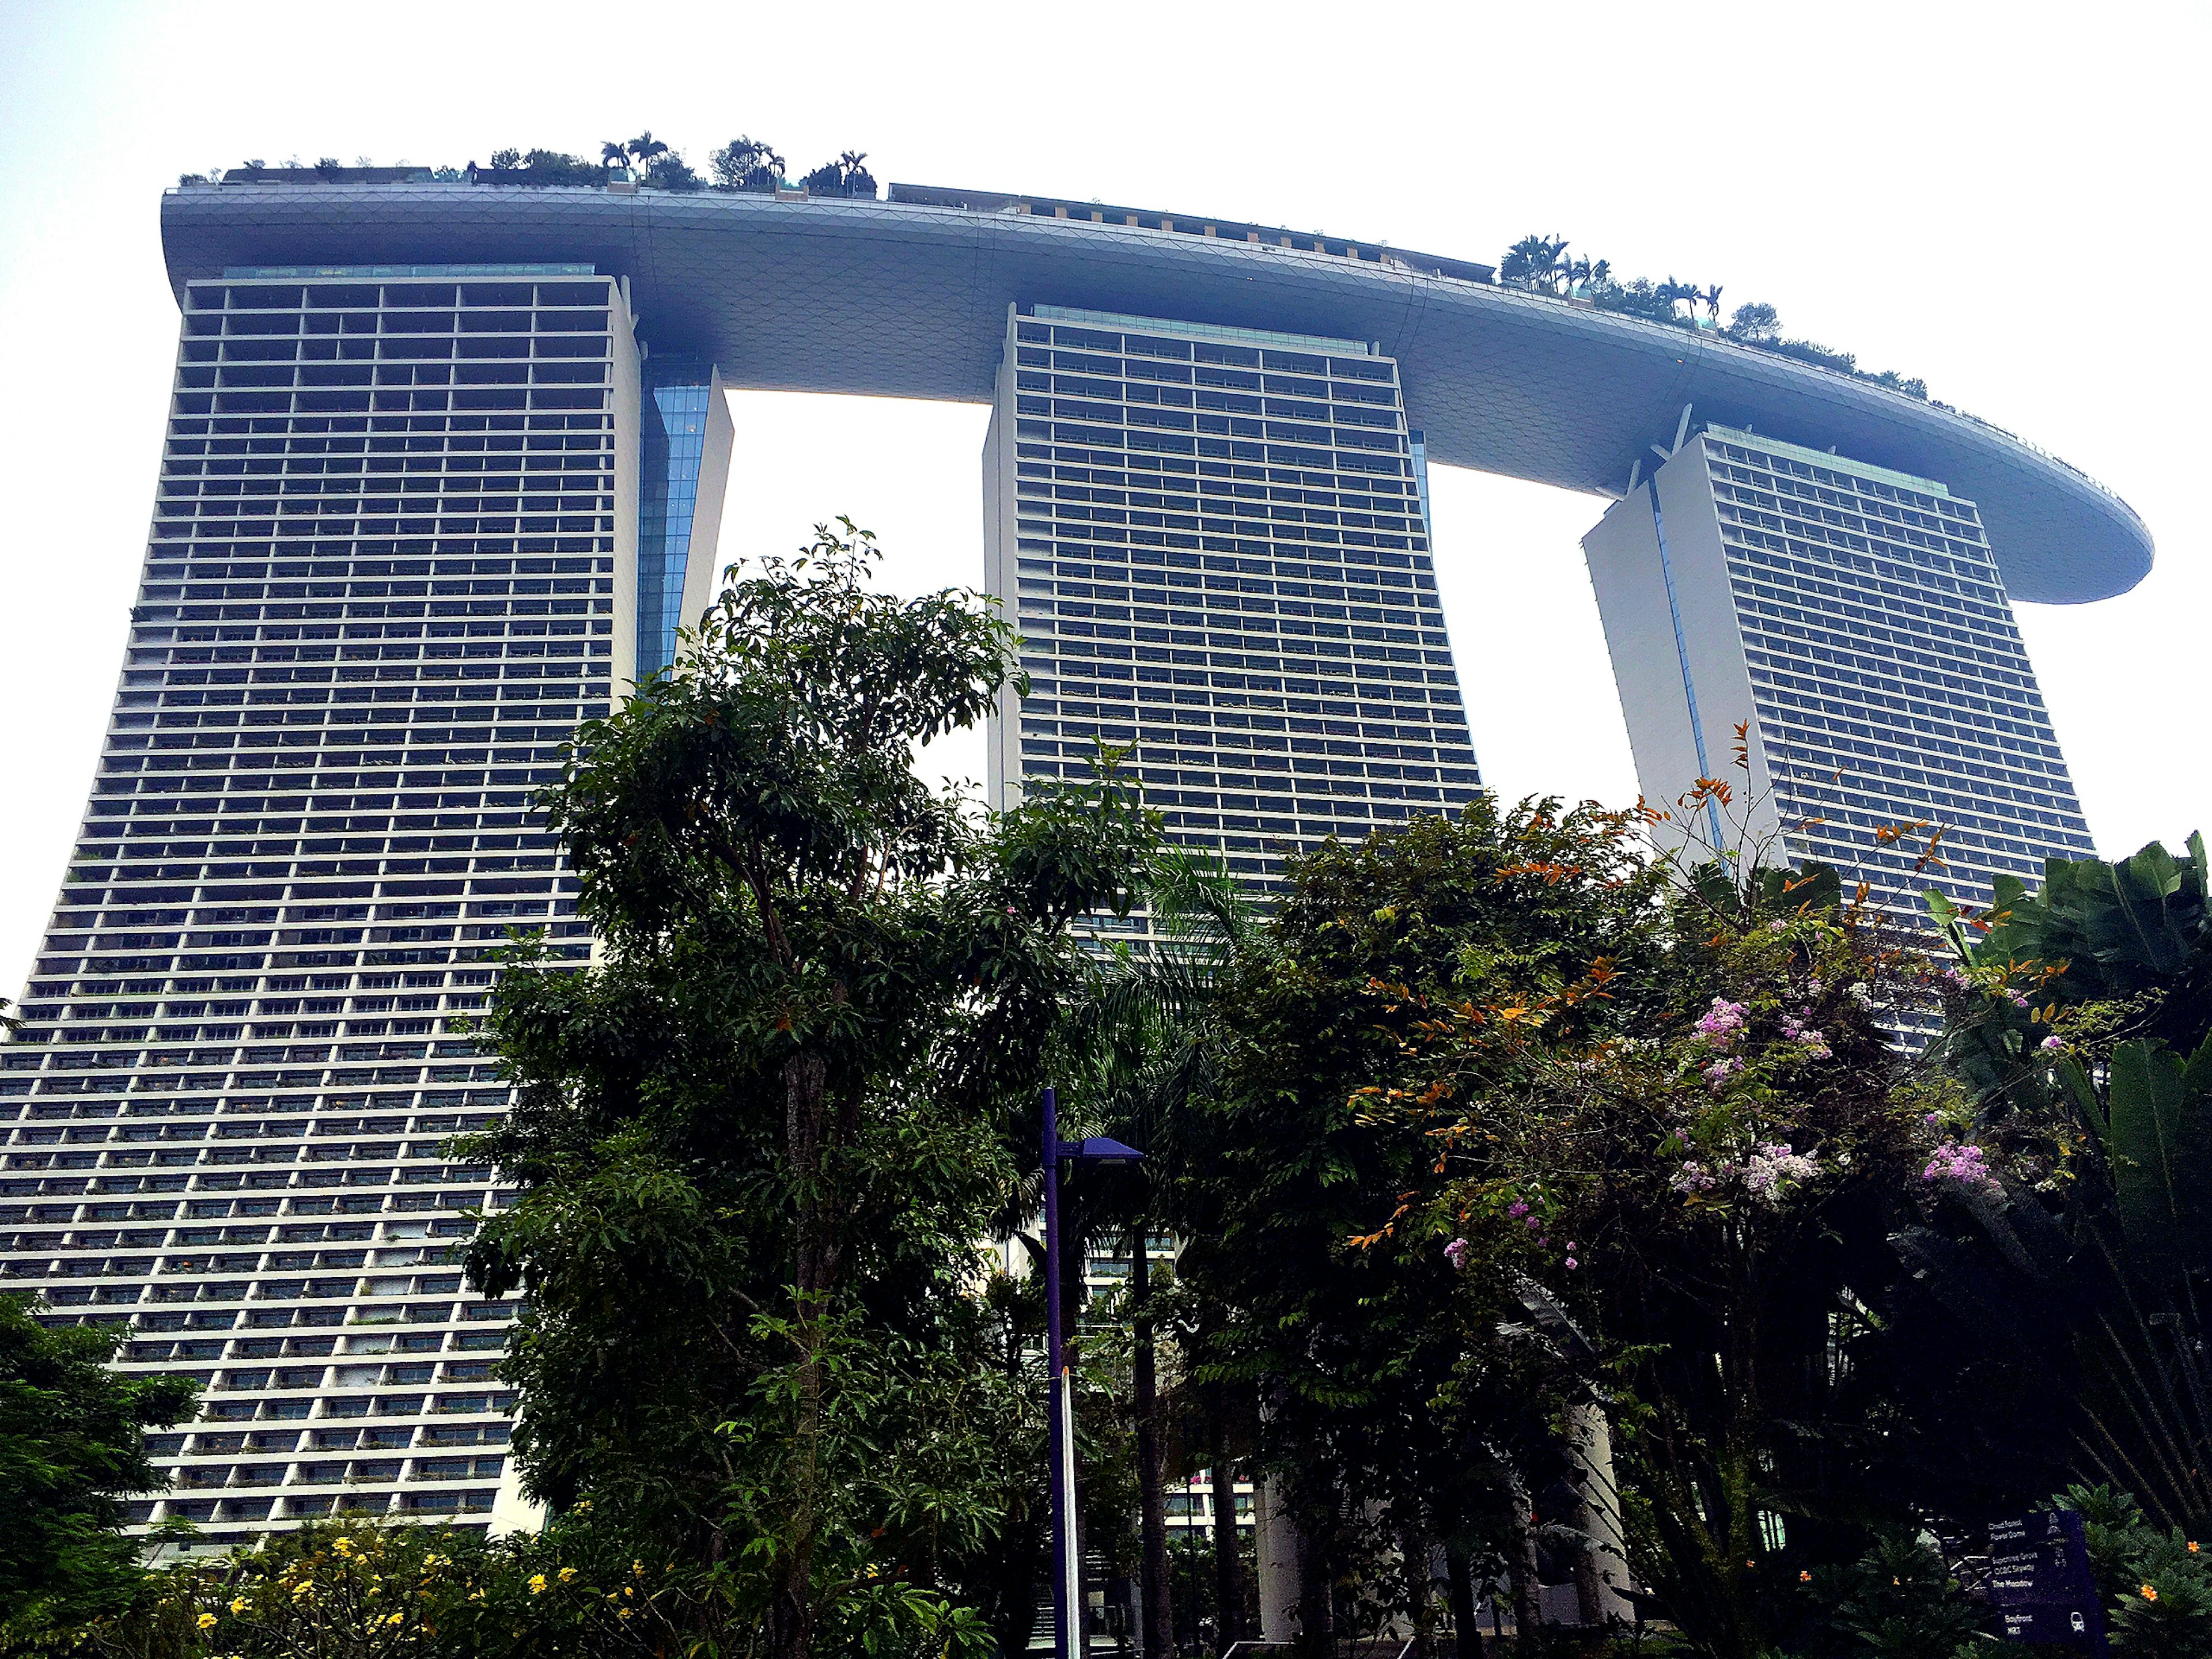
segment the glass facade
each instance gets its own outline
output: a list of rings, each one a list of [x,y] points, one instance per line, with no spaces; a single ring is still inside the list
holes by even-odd
[[[348,1508],[483,1524],[501,1486],[509,1401],[489,1377],[513,1305],[466,1295],[456,1257],[476,1209],[503,1201],[490,1170],[448,1160],[447,1137],[491,1121],[507,1095],[467,1035],[510,928],[545,927],[554,957],[583,958],[590,948],[554,843],[526,808],[576,720],[607,711],[614,675],[617,364],[632,349],[623,299],[604,276],[410,268],[409,274],[266,271],[190,285],[154,526],[126,663],[89,810],[25,1000],[21,1038],[0,1048],[0,1271],[9,1289],[42,1292],[51,1323],[127,1326],[125,1370],[185,1373],[206,1386],[198,1420],[152,1438],[172,1487],[133,1517],[188,1516],[219,1547],[266,1526]]]
[[[640,681],[674,662],[695,522],[711,401],[717,394],[708,367],[688,360],[648,358],[641,370],[636,675]]]
[[[1363,343],[1040,307],[1012,319],[986,461],[990,586],[1018,618],[1032,695],[1002,711],[993,745],[997,798],[1012,799],[1023,778],[1087,775],[1097,744],[1134,746],[1127,763],[1179,842],[1222,854],[1234,871],[1263,886],[1278,877],[1284,852],[1463,805],[1480,787],[1431,567],[1423,485],[1399,394],[1396,364]]]

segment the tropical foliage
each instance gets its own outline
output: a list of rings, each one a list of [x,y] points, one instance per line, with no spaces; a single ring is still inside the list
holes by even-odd
[[[1713,328],[1735,342],[1866,380],[1926,401],[1926,382],[1890,371],[1861,371],[1855,356],[1808,340],[1784,338],[1775,307],[1760,301],[1738,306],[1725,329],[1719,326],[1722,286],[1678,282],[1672,275],[1657,283],[1644,277],[1620,280],[1607,259],[1568,256],[1569,240],[1557,235],[1530,234],[1516,242],[1502,255],[1497,271],[1501,283],[1527,291],[1572,299],[1592,307],[1672,326]]]
[[[143,1429],[173,1423],[191,1413],[196,1390],[179,1378],[126,1379],[106,1367],[126,1331],[115,1326],[46,1329],[19,1298],[0,1296],[0,1648],[31,1645],[52,1633],[129,1603],[137,1581],[135,1547],[120,1534],[127,1497],[156,1489],[160,1482],[143,1449]]]
[[[455,1151],[498,1163],[521,1193],[469,1247],[477,1285],[526,1297],[501,1372],[520,1397],[514,1452],[544,1528],[501,1539],[343,1518],[272,1535],[250,1553],[142,1571],[121,1534],[124,1498],[152,1484],[140,1431],[187,1409],[179,1388],[112,1376],[108,1339],[0,1298],[0,1649],[121,1656],[854,1655],[963,1659],[1026,1648],[1045,1579],[1037,1090],[1060,1085],[1067,1128],[1140,1146],[1143,1166],[1069,1181],[1063,1289],[1080,1305],[1085,1258],[1118,1258],[1127,1289],[1082,1308],[1078,1419],[1083,1548],[1112,1581],[1144,1659],[1249,1638],[1257,1563],[1231,1525],[1175,1546],[1173,1483],[1248,1476],[1271,1519],[1302,1650],[1385,1638],[1435,1659],[1449,1628],[1469,1659],[1485,1613],[1540,1652],[1564,1598],[1589,1626],[1660,1619],[1698,1656],[1951,1658],[1995,1628],[1972,1557],[1988,1517],[2054,1503],[2081,1511],[2114,1652],[2148,1659],[2212,1652],[2204,1302],[2212,1280],[2212,942],[2205,847],[2050,865],[2039,891],[2004,882],[1986,914],[1934,904],[1929,927],[1875,910],[1838,872],[1778,860],[1727,784],[1705,779],[1669,812],[1490,799],[1293,856],[1264,902],[1179,851],[1103,751],[1088,781],[1036,781],[1003,813],[923,783],[915,750],[1024,690],[1006,622],[976,595],[884,593],[872,538],[841,520],[795,556],[736,570],[674,665],[576,736],[540,805],[562,839],[597,944],[587,965],[514,942],[483,1030],[516,1090],[511,1114]],[[751,190],[782,161],[748,138],[716,153],[717,185]],[[680,164],[648,132],[606,149],[647,174]],[[1682,837],[1729,817],[1726,850]]]

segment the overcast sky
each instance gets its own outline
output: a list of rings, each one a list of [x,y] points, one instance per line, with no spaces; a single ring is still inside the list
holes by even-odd
[[[0,446],[17,481],[0,501],[0,706],[10,716],[0,824],[0,993],[21,985],[80,819],[114,689],[151,506],[177,325],[158,246],[158,193],[181,172],[295,156],[459,165],[508,143],[585,152],[647,127],[698,163],[739,132],[771,141],[798,172],[857,147],[878,178],[1135,203],[1489,259],[1525,232],[1558,232],[1625,274],[1672,275],[1777,305],[1787,330],[1926,380],[1935,395],[2015,431],[2094,474],[2136,507],[2158,542],[2157,568],[2134,592],[2088,607],[2022,607],[2020,619],[2096,839],[2107,855],[2212,823],[2203,668],[2212,592],[2201,496],[2212,325],[2206,296],[2208,12],[2203,5],[1388,5],[868,6],[793,9],[436,4],[0,3]],[[1433,481],[1437,565],[1480,763],[1495,787],[1628,801],[1636,784],[1578,544],[1601,500],[1440,469]],[[755,394],[740,397],[724,554],[788,547],[841,511],[878,532],[894,556],[885,580],[909,589],[980,581],[979,407]],[[938,757],[954,775],[980,775],[982,746],[971,737]]]

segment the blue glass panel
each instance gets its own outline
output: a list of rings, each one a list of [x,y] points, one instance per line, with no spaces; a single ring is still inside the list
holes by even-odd
[[[688,565],[711,390],[711,370],[691,360],[665,359],[647,362],[643,372],[638,552],[636,676],[641,680],[673,663]]]

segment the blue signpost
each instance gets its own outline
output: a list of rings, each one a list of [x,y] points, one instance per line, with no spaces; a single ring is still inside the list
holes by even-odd
[[[1075,1520],[1076,1490],[1069,1352],[1063,1340],[1059,1206],[1060,1168],[1064,1164],[1127,1164],[1139,1162],[1141,1152],[1103,1136],[1063,1143],[1058,1134],[1056,1090],[1046,1088],[1042,1098],[1042,1155],[1044,1180],[1044,1269],[1046,1279],[1048,1366],[1050,1381],[1048,1412],[1055,1659],[1082,1659],[1080,1559]]]
[[[2087,1648],[2103,1659],[2109,1654],[2101,1608],[2089,1568],[2082,1518],[2077,1510],[2046,1510],[1993,1522],[1990,1528],[1991,1572],[1989,1587],[1990,1601],[2000,1613],[2008,1640],[2042,1644],[2064,1644]]]

